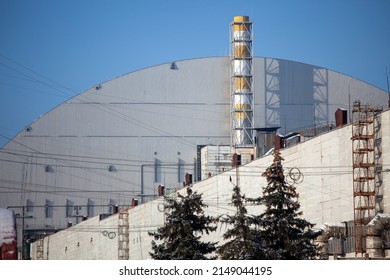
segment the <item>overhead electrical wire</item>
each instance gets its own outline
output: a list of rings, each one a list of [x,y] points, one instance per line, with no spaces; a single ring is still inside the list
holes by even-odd
[[[76,159],[80,156],[65,156],[69,158],[63,158],[61,157],[66,155],[56,154],[37,153],[42,156],[32,154],[18,153],[5,150],[0,150],[0,153],[5,153],[22,157],[33,156],[38,159],[43,159],[59,161],[67,163],[66,165],[59,165],[59,167],[73,167],[89,169],[88,168],[94,169],[94,167],[85,165],[79,165],[82,164],[95,164],[107,166],[109,164],[126,167],[139,167],[143,161],[133,160],[127,160],[110,158],[88,157],[80,157],[83,158],[100,159],[104,160],[103,162],[99,161],[92,161],[80,159]],[[323,166],[319,167],[313,166],[307,167],[301,166],[300,169],[304,170],[305,176],[331,175],[352,174],[351,166],[337,166],[333,165],[331,166]],[[267,168],[267,166],[255,166],[245,165],[239,167],[241,174],[252,174],[259,173]],[[171,163],[157,164],[158,167],[170,168],[175,169],[178,165],[177,161]],[[186,167],[193,167],[194,163],[183,163],[179,166]],[[25,163],[13,160],[0,159],[2,161],[6,161],[18,163]],[[152,166],[156,163],[153,161],[148,162]],[[214,166],[211,164],[204,164],[201,166]],[[42,161],[41,163],[37,163],[37,165],[46,165]],[[122,163],[122,161],[128,161],[134,163]],[[290,167],[285,165],[284,168],[287,169],[295,167]],[[130,171],[140,171],[138,170],[127,170]],[[107,169],[102,167],[97,169]],[[71,164],[75,162],[80,164]],[[386,165],[382,167],[386,169]]]
[[[75,90],[61,84],[47,77],[28,67],[6,56],[2,54],[0,54],[0,56],[17,65],[22,68],[27,70],[37,76],[47,81],[49,81],[47,82],[43,82],[21,71],[3,63],[0,63],[1,64],[13,70],[18,73],[19,73],[28,78],[32,79],[32,80],[52,88],[58,91],[59,91],[58,87],[74,93],[76,92]],[[67,94],[65,94],[69,97],[71,96]],[[54,84],[56,87],[52,86]],[[47,83],[50,82],[51,84]]]
[[[37,154],[26,152],[25,150],[9,149],[1,149],[0,153],[8,154],[22,157],[33,156],[38,159],[58,160],[58,157],[67,162],[75,162],[79,163],[107,165],[110,164],[127,167],[138,167],[142,164],[150,164],[152,167],[155,163],[155,161],[148,161],[132,159],[111,158],[105,157],[99,157],[87,156],[46,153],[37,153]],[[306,170],[305,172],[306,176],[328,174],[326,173],[335,174],[348,174],[352,172],[352,165],[333,165],[325,166],[299,166],[300,170]],[[243,173],[251,173],[249,174],[260,172],[263,168],[264,170],[269,166],[263,165],[258,165],[254,166],[250,165],[244,165],[239,167]],[[156,164],[160,167],[177,167],[178,162],[164,162],[164,164]],[[179,166],[184,166],[193,167],[194,163],[183,163]],[[78,167],[80,166],[68,165],[60,165],[60,167]],[[285,170],[296,167],[294,166],[284,165]],[[214,166],[210,163],[208,164],[202,164],[202,166]],[[44,165],[44,163],[36,163],[39,165]],[[0,160],[9,161],[11,160],[0,159]],[[87,168],[90,166],[82,166]],[[386,165],[383,166],[386,170]],[[231,169],[233,167],[227,166]]]
[[[132,162],[143,163],[143,161],[132,160],[122,159],[102,158],[96,157],[83,157],[81,158],[102,159],[106,161],[106,162],[93,161],[74,159],[80,156],[69,156],[58,154],[48,154],[40,152],[16,141],[7,137],[2,135],[4,137],[11,141],[23,146],[42,156],[39,156],[31,154],[18,153],[12,152],[5,150],[0,150],[1,153],[6,153],[22,157],[33,156],[37,158],[44,159],[54,160],[66,163],[68,164],[60,167],[64,167],[91,168],[90,166],[85,166],[74,163],[106,164],[115,164],[119,166],[134,167],[139,167],[139,164],[128,164],[119,162],[115,162],[115,160],[122,161],[127,161]],[[350,166],[322,166],[318,167],[314,166],[307,167],[301,166],[300,169],[304,170],[306,169],[311,171],[305,171],[305,176],[315,176],[327,174],[332,175],[339,174],[352,174],[352,170],[346,170],[352,167]],[[255,166],[245,165],[239,167],[241,175],[246,173],[251,174],[259,172],[263,169],[265,170],[268,166]],[[176,167],[178,163],[173,162],[171,163],[166,163],[158,165],[160,168],[161,166],[168,167]],[[195,163],[191,163],[187,164],[180,164],[180,166],[186,166],[193,167]],[[156,163],[153,161],[149,161],[150,166]],[[285,165],[284,169],[293,168]],[[45,163],[36,163],[39,165],[43,165]],[[11,161],[4,159],[0,159],[4,161]],[[321,168],[321,171],[315,171]],[[17,163],[23,163],[22,161]],[[62,158],[56,157],[58,156]],[[70,158],[63,158],[68,157]]]
[[[194,143],[181,139],[170,134],[158,128],[154,127],[139,120],[122,113],[111,108],[107,108],[104,104],[99,104],[99,107],[95,106],[98,104],[92,104],[88,103],[88,105],[97,108],[97,109],[110,114],[115,117],[119,118],[125,121],[130,122],[136,125],[162,135],[173,136],[174,140],[182,143],[183,144],[193,146]],[[57,86],[46,83],[40,81],[33,77],[3,63],[0,63],[1,64],[21,74],[47,86],[64,94],[68,97],[72,97],[76,100],[83,100],[80,98],[83,98],[90,101],[95,102],[93,99],[88,97],[81,94],[75,97],[62,91],[57,88],[59,87],[65,89],[75,94],[76,92],[68,87],[64,86],[63,85],[48,78],[47,78],[33,70],[1,54],[0,55],[18,65],[23,68],[24,68],[41,77],[51,82]]]
[[[4,57],[10,61],[11,61],[21,67],[28,70],[42,78],[49,81],[59,87],[75,93],[75,91],[52,80],[47,78],[33,70],[9,58],[2,55]],[[53,85],[43,82],[40,81],[35,78],[28,75],[16,69],[12,68],[13,69],[19,73],[32,80],[53,88]],[[148,127],[145,123],[144,125],[139,125],[143,123],[141,121],[141,123],[137,120],[131,118],[131,123],[135,123],[132,121],[136,121],[136,124],[147,129],[151,129],[152,131],[157,128],[152,127]],[[129,116],[120,112],[113,110],[112,111],[117,114],[120,114],[120,116],[116,115],[116,117],[119,117],[124,120],[129,121],[127,118],[130,118]],[[88,99],[86,100],[94,101],[93,99],[86,97],[82,95],[80,95],[73,99],[74,100],[81,100],[81,97]],[[179,141],[183,143],[184,143],[180,137],[178,137],[171,135],[171,137],[176,138],[175,140]],[[96,107],[96,104],[90,103],[88,104]],[[158,133],[163,134],[165,133],[161,131],[157,131]],[[191,142],[190,141],[190,145],[192,146],[195,144]],[[71,95],[67,94],[65,94],[69,97],[73,97]],[[138,100],[130,99],[129,97],[129,100],[136,101]],[[99,104],[104,106],[106,104]],[[64,93],[62,90],[59,92]],[[103,110],[103,111],[108,112],[107,110]],[[120,117],[122,116],[126,118],[124,118]],[[5,65],[8,67],[10,66]],[[189,141],[184,141],[187,142]]]
[[[127,171],[140,172],[141,165],[148,167],[152,167],[156,166],[160,168],[176,170],[178,166],[179,162],[173,162],[169,163],[167,162],[156,164],[156,161],[150,161],[147,163],[140,161],[129,160],[129,163],[124,163],[120,161],[122,160],[115,161],[115,159],[105,158],[100,158],[105,161],[92,161],[77,159],[73,158],[73,156],[66,156],[69,158],[61,158],[61,161],[69,163],[77,162],[75,163],[85,164],[83,165],[78,165],[70,164],[62,165],[56,164],[57,167],[72,168],[79,168],[103,170],[107,170],[107,166],[112,165],[116,167],[136,167],[136,169],[116,169],[116,171]],[[0,153],[8,154],[16,156],[21,158],[30,157],[34,157],[35,159],[50,160],[48,161],[43,161],[35,163],[30,163],[30,165],[36,165],[43,166],[50,165],[50,161],[58,161],[59,159],[54,156],[41,156],[34,154],[19,153],[0,150]],[[17,163],[22,164],[26,161],[19,161],[11,159],[1,159],[0,157],[0,161]],[[180,163],[180,167],[194,167],[194,163]],[[151,172],[146,170],[145,172]]]
[[[113,190],[91,189],[85,189],[73,188],[55,185],[42,184],[38,183],[28,183],[25,185],[32,187],[36,187],[35,189],[25,189],[25,193],[42,193],[51,194],[55,195],[61,193],[100,193],[104,194],[113,193],[113,194],[117,193],[124,194],[129,193],[136,194],[140,195],[140,191],[136,191],[123,189],[119,190]],[[20,188],[6,187],[4,183],[11,185],[15,185],[19,186],[23,182],[17,181],[4,179],[0,179],[0,182],[3,183],[2,189],[9,189],[6,191],[0,191],[0,193],[8,194],[13,193],[20,193]],[[54,190],[49,190],[46,188],[51,188]],[[41,190],[36,188],[41,188]]]
[[[75,101],[80,100],[81,102],[81,97],[94,102],[91,98],[80,95],[75,97],[62,91],[57,88],[59,87],[69,91],[75,94],[75,91],[43,76],[29,68],[26,67],[14,61],[7,58],[7,59],[41,77],[49,81],[53,84],[46,83],[32,77],[18,70],[8,66],[1,62],[1,64],[21,74],[31,80],[56,90],[62,93],[68,97],[72,97]],[[161,135],[165,135],[177,138],[176,136],[170,135],[165,132],[164,131],[145,123],[140,122],[136,119],[132,118],[129,116],[106,106],[113,105],[111,104],[100,104],[89,103],[90,106],[96,107],[99,105],[98,109],[108,113],[114,116],[133,123],[138,123],[139,126],[150,130],[156,132]],[[334,171],[335,166],[331,166],[329,171],[322,171],[328,167],[321,167],[321,172],[315,171],[307,171],[304,176],[335,175],[351,174],[351,171],[347,170]],[[57,156],[53,158],[46,158],[48,159],[60,161],[68,163],[67,167],[71,166],[87,170],[88,167],[77,164],[69,164],[70,161],[72,163],[77,162],[82,164],[85,163],[100,163],[98,162],[81,161],[79,160],[58,158]],[[255,168],[255,170],[248,170],[247,167],[242,166],[240,172],[241,175],[249,174],[253,174],[257,170],[265,167],[250,167],[251,169]],[[196,144],[189,141],[180,141],[184,144],[192,146]],[[116,165],[121,166],[138,166],[136,165],[131,165],[116,163]],[[39,154],[46,155],[46,154],[35,150],[35,152]],[[348,168],[351,166],[346,166],[344,167],[337,167],[340,168]],[[166,104],[165,106],[177,106],[175,105],[170,105]],[[312,167],[306,167],[311,170],[314,168]],[[188,166],[193,166],[193,164],[188,164]],[[13,140],[6,137],[9,141]],[[143,161],[134,161],[140,163]],[[299,167],[303,170],[305,167]],[[65,155],[57,155],[60,157]],[[104,174],[96,174],[102,176]],[[125,181],[124,182],[130,183],[132,182]],[[58,166],[60,167],[66,167],[65,166]],[[164,105],[163,103],[158,105]],[[86,177],[85,180],[89,180]],[[6,58],[5,56],[1,55],[2,56]],[[30,148],[24,145],[25,147]],[[102,109],[102,107],[106,109]]]
[[[69,163],[66,159],[60,159],[56,157],[51,157],[52,160],[56,160],[56,161],[68,163],[71,166],[79,168],[96,174],[102,176],[107,177],[134,187],[134,186],[139,187],[139,183],[132,182],[102,173],[94,172],[96,171],[91,170],[84,166],[82,166],[73,162]],[[20,182],[22,186],[22,190],[23,195],[29,192],[26,188],[29,184],[27,178],[26,178],[21,182]],[[36,153],[44,155],[46,154],[35,149],[31,148],[12,139],[7,138],[9,139],[9,140],[29,149]],[[70,176],[85,180],[91,183],[91,179],[81,177],[74,174],[67,174]],[[54,192],[56,188],[59,188],[57,186],[53,186],[53,190]],[[110,191],[105,192],[108,193],[116,193],[110,190]],[[65,173],[64,171],[59,171],[59,170],[56,172],[60,172]],[[17,162],[23,164],[26,162]],[[19,155],[21,157],[26,155]],[[30,163],[30,165],[35,163]],[[95,182],[95,184],[97,183],[99,182]],[[31,154],[30,156],[27,157],[31,157]]]
[[[48,81],[53,84],[46,83],[41,81],[17,69],[11,67],[2,63],[0,63],[4,65],[23,75],[24,76],[28,77],[34,81],[42,84],[59,91],[64,94],[68,97],[72,97],[75,100],[80,100],[81,102],[81,97],[93,102],[95,102],[94,100],[81,94],[77,96],[73,95],[78,93],[74,90],[42,75],[30,68],[21,64],[10,58],[4,55],[0,54],[3,57],[15,64],[33,73],[39,77]],[[158,129],[148,124],[142,124],[144,128],[146,128],[159,133],[167,133]],[[129,116],[116,111],[111,108],[108,109],[127,118],[134,119]],[[64,89],[71,92],[72,95],[65,93],[58,88]],[[104,107],[108,104],[98,103]],[[118,98],[126,99],[126,97],[113,97]],[[130,100],[138,102],[137,100],[128,98]],[[161,105],[165,105],[162,102]],[[172,106],[167,104],[166,106]],[[306,105],[312,105],[311,103]],[[116,117],[120,117],[117,114]],[[91,105],[96,105],[94,104],[88,104]],[[290,104],[293,105],[298,105],[296,104]],[[298,104],[301,105],[303,104]],[[189,143],[192,144],[194,143]]]
[[[49,153],[45,152],[43,156],[41,158],[49,159],[53,159],[53,156],[56,157],[72,158],[75,159],[80,158],[84,160],[86,159],[99,160],[109,161],[120,162],[128,162],[133,163],[131,162],[141,163],[139,162],[146,163],[154,163],[154,161],[140,160],[139,160],[132,158],[131,159],[125,158],[116,158],[97,156],[88,156],[73,154],[69,154]],[[27,152],[25,150],[21,150],[6,148],[0,150],[0,152],[13,154],[23,156],[31,155],[30,153],[28,154],[23,154]],[[83,160],[78,160],[81,161]]]
[[[148,124],[143,123],[129,116],[118,111],[114,110],[111,108],[107,108],[107,104],[99,103],[95,104],[95,100],[94,100],[81,94],[71,99],[74,100],[81,100],[81,97],[93,102],[88,104],[92,106],[96,106],[98,104],[114,112],[113,116],[119,117],[124,120],[133,122],[135,120],[136,122],[135,124],[163,135],[169,135],[169,133],[159,130],[159,129]],[[3,55],[0,55],[12,62],[30,71],[36,75],[49,81],[59,87],[67,90],[73,93],[77,93],[75,91],[42,75],[31,69]],[[177,137],[176,141],[180,141],[183,143],[188,142],[191,146],[195,144],[187,140],[183,141],[182,137],[178,137],[171,135],[169,136],[173,137]],[[53,88],[53,85],[46,83],[42,83],[44,84],[52,88]],[[39,83],[38,79],[31,78]],[[28,77],[28,75],[20,71],[24,75]],[[72,97],[72,95],[66,94],[68,97]],[[119,98],[126,98],[124,97],[116,97]],[[129,100],[135,100],[130,98],[129,98]],[[125,119],[120,116],[125,117]],[[55,89],[59,90],[56,87]],[[101,110],[103,109],[97,108]],[[166,105],[169,106],[171,105]]]
[[[72,165],[79,168],[91,173],[102,176],[102,177],[106,177],[116,181],[125,182],[129,184],[130,185],[135,182],[126,181],[122,179],[116,177],[103,173],[88,169],[87,169],[80,165],[73,162],[69,163],[68,161],[68,164]],[[3,135],[1,136],[4,137],[11,141],[15,143],[31,150],[37,153],[42,154],[46,154],[27,146]],[[67,161],[63,159],[59,158],[55,158],[55,160],[57,160],[59,162],[67,163]]]
[[[24,90],[33,92],[40,93],[47,95],[55,96],[60,97],[64,97],[61,95],[57,94],[53,94],[53,93],[40,90],[26,87],[18,85],[16,85],[8,83],[0,82],[0,84],[11,87],[22,89]]]

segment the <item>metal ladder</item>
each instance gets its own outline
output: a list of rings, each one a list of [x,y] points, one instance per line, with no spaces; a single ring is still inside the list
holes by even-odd
[[[127,210],[126,210],[119,212],[118,225],[118,260],[128,260],[129,258],[129,220],[128,222],[129,215]]]

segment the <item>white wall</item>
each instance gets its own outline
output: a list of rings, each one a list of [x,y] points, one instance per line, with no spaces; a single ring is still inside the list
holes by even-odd
[[[325,224],[339,224],[344,221],[353,221],[353,202],[352,163],[351,126],[345,126],[292,147],[282,150],[283,166],[286,175],[293,168],[298,168],[303,174],[303,181],[296,184],[303,217],[319,227]],[[192,189],[203,195],[203,200],[208,206],[206,213],[213,216],[230,213],[234,210],[229,205],[234,184],[238,183],[243,193],[248,197],[254,197],[261,196],[262,189],[266,184],[266,180],[262,175],[266,168],[271,165],[273,160],[273,156],[266,156],[241,167],[237,170],[233,169],[224,173],[194,184]],[[95,217],[89,221],[54,235],[50,236],[50,247],[49,258],[71,258],[75,259],[84,258],[117,258],[117,245],[111,245],[111,240],[103,238],[99,232],[105,227],[97,222]],[[147,233],[163,225],[162,197],[129,210],[130,252],[130,259],[148,259],[151,248],[151,238]],[[389,213],[390,207],[390,171],[384,171],[390,169],[390,109],[381,114],[382,146],[382,155],[384,199],[383,204],[385,213]],[[75,244],[80,241],[83,246],[93,234],[82,230],[89,227],[94,228],[94,241],[104,243],[92,250],[88,256],[86,252],[77,251]],[[205,237],[206,240],[223,242],[222,235],[226,229],[224,225],[220,225],[215,233]],[[107,218],[106,224],[114,227],[117,223],[117,215]],[[248,210],[253,213],[258,213],[262,211],[261,207],[248,206]],[[64,246],[68,246],[69,250],[66,256],[63,251]],[[44,242],[49,242],[47,237]]]

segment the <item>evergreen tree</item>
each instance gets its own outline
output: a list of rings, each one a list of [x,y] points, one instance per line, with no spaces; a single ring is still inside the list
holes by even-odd
[[[263,196],[260,201],[265,207],[264,213],[260,215],[263,228],[262,232],[266,249],[266,255],[267,259],[313,259],[318,257],[319,251],[318,246],[312,243],[321,233],[313,230],[314,225],[304,219],[300,218],[302,214],[298,200],[299,196],[294,186],[286,183],[283,173],[282,158],[279,151],[275,149],[273,163],[263,174],[267,179],[267,185],[263,191]]]
[[[223,238],[228,241],[217,248],[217,253],[221,259],[230,260],[246,260],[263,259],[264,257],[260,232],[257,230],[256,221],[253,216],[247,214],[247,210],[244,204],[245,202],[245,195],[242,195],[239,187],[235,186],[233,190],[232,200],[231,204],[236,208],[235,216],[228,215],[225,217],[220,219],[221,222],[230,226],[230,228],[224,233]]]
[[[165,209],[167,212],[165,218],[165,225],[159,228],[154,232],[149,232],[149,235],[154,237],[155,240],[152,241],[152,251],[150,255],[153,259],[162,260],[197,260],[214,259],[207,256],[216,250],[216,243],[208,242],[202,242],[201,237],[204,233],[208,234],[216,230],[215,219],[205,215],[203,209],[207,206],[203,203],[202,196],[193,191],[187,187],[187,195],[183,196],[178,193],[177,198],[165,197]]]

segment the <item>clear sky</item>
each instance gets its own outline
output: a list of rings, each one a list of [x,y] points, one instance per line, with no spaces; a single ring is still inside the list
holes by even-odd
[[[97,84],[136,70],[172,61],[202,57],[229,55],[229,25],[235,15],[248,15],[253,22],[254,34],[254,56],[279,58],[311,64],[344,73],[387,90],[386,67],[390,76],[390,0],[208,0],[112,0],[0,0],[0,148],[8,141],[3,136],[11,138],[40,116],[72,97]]]

